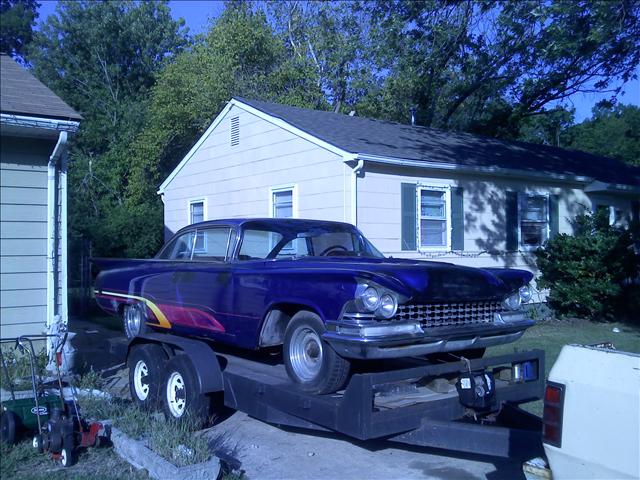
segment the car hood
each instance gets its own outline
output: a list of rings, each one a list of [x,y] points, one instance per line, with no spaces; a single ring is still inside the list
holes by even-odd
[[[317,258],[305,258],[272,262],[273,267],[281,266],[295,269],[299,268],[308,269],[320,273],[345,273],[366,280],[371,280],[404,296],[409,297],[413,302],[421,303],[501,299],[529,282],[534,276],[526,270],[491,268],[482,269],[462,266],[441,262],[388,258],[365,258],[319,257]]]

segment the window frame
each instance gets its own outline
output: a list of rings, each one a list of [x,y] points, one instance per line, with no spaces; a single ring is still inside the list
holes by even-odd
[[[550,193],[528,192],[518,192],[518,217],[517,222],[518,230],[518,249],[525,251],[534,251],[543,246],[546,241],[550,238]],[[525,199],[534,198],[537,197],[541,197],[545,199],[546,204],[545,208],[546,214],[546,218],[545,222],[546,226],[545,231],[545,237],[540,245],[535,246],[531,245],[524,245],[522,242],[522,225],[524,209],[523,207]],[[542,223],[544,222],[537,222],[529,221],[533,223]]]
[[[269,192],[269,218],[299,218],[298,211],[298,191],[297,184],[289,184],[287,185],[283,185],[270,187]],[[274,197],[276,193],[291,191],[292,197],[292,217],[276,217],[274,208],[275,206]]]
[[[187,204],[187,225],[193,225],[192,218],[192,206],[195,204],[202,203],[202,222],[207,221],[207,201],[206,197],[197,197],[195,198],[188,199]],[[203,251],[206,251],[206,236],[203,236]],[[195,251],[195,243],[192,253],[192,258]],[[200,223],[199,221],[195,223]]]
[[[436,251],[450,251],[452,243],[452,229],[451,206],[451,185],[440,185],[428,183],[419,183],[416,187],[416,244],[418,252],[425,251],[431,252]],[[423,245],[421,242],[421,223],[422,219],[421,208],[421,191],[436,191],[445,193],[445,217],[446,243],[443,245]]]

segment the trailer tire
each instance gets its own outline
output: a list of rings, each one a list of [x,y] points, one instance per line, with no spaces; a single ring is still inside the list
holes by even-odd
[[[123,312],[123,324],[125,336],[130,340],[140,335],[147,333],[150,330],[146,324],[147,317],[146,312],[146,305],[140,301],[129,305],[125,305]]]
[[[301,311],[293,316],[286,329],[283,347],[283,358],[288,375],[304,391],[317,394],[325,394],[334,392],[342,388],[347,382],[351,365],[349,361],[337,354],[329,344],[322,339],[322,335],[325,331],[324,323],[317,314],[307,311]]]
[[[209,412],[210,398],[200,392],[198,380],[194,372],[194,366],[186,355],[176,355],[166,365],[162,391],[162,406],[165,416],[170,419],[190,422],[194,428],[200,428],[206,424],[209,419]]]
[[[145,344],[134,346],[127,359],[129,370],[129,385],[131,396],[134,402],[140,407],[147,410],[152,410],[158,408],[159,404],[163,372],[164,367],[167,361],[167,357],[161,346],[154,344]]]
[[[16,442],[18,421],[17,417],[15,413],[9,410],[2,412],[0,417],[1,439],[2,443],[10,445],[14,445]]]

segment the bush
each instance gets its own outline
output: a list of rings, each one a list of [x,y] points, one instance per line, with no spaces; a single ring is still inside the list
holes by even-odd
[[[607,212],[599,212],[592,215],[580,215],[575,219],[573,236],[562,234],[550,239],[543,248],[536,252],[537,265],[541,273],[538,283],[539,287],[551,289],[548,299],[549,304],[558,314],[583,317],[595,320],[608,320],[617,315],[638,315],[627,299],[640,297],[638,281],[638,256],[634,250],[633,237],[630,230],[609,225]]]

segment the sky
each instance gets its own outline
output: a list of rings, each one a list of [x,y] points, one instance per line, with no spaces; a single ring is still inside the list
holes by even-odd
[[[187,27],[193,36],[206,30],[210,20],[217,18],[221,13],[224,7],[223,0],[174,0],[168,2],[173,18],[184,18]],[[575,108],[575,121],[579,123],[590,116],[592,108],[597,102],[610,98],[611,93],[578,93],[563,102],[566,106]],[[640,78],[623,85],[624,95],[618,95],[618,102],[640,106]],[[44,21],[47,16],[54,13],[57,1],[51,0],[39,0],[41,4],[38,22]],[[640,77],[640,67],[638,67],[638,77]]]

